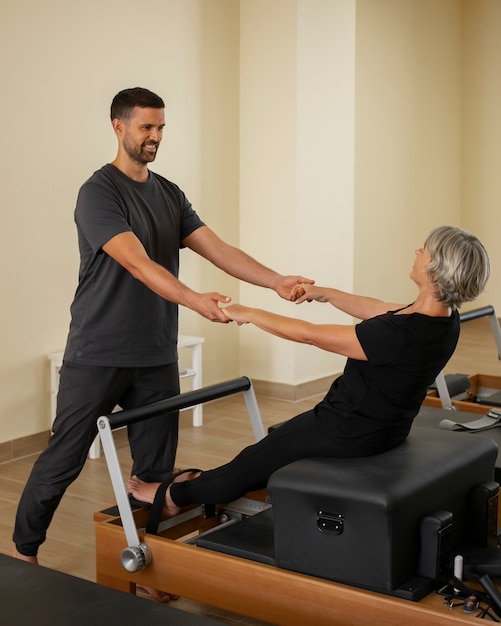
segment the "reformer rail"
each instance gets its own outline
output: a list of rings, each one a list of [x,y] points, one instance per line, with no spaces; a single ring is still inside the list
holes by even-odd
[[[485,306],[460,314],[460,322],[464,323],[478,319],[482,317],[489,317],[490,326],[494,336],[498,352],[498,359],[501,359],[501,331],[498,319],[495,313],[495,308],[491,305]],[[444,409],[455,410],[451,400],[450,394],[446,382],[443,370],[437,377],[435,382],[437,387],[438,394]]]
[[[122,552],[121,561],[124,568],[131,572],[137,572],[151,563],[152,557],[149,547],[145,544],[140,542],[125,484],[123,478],[112,431],[125,426],[182,409],[238,393],[243,393],[256,441],[263,438],[265,433],[253,387],[249,378],[242,377],[221,383],[187,392],[138,408],[106,414],[98,418],[97,426],[101,441],[128,545]],[[181,516],[177,516],[178,522]]]

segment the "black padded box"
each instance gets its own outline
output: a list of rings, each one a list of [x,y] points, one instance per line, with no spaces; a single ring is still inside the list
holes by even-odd
[[[371,457],[348,459],[307,459],[290,464],[273,474],[268,485],[274,512],[274,544],[276,565],[283,568],[416,600],[414,587],[419,567],[421,549],[431,549],[421,545],[422,520],[435,512],[446,511],[452,513],[453,521],[448,543],[453,554],[462,553],[467,546],[478,547],[483,539],[477,528],[484,526],[484,511],[477,505],[472,511],[472,495],[481,484],[493,482],[497,448],[493,440],[483,437],[424,428],[414,428],[406,442],[386,453]]]
[[[348,459],[305,459],[291,464],[274,473],[267,484],[273,508],[245,519],[236,524],[199,537],[196,542],[199,546],[295,571],[412,600],[418,601],[439,585],[441,575],[450,578],[453,556],[497,543],[497,504],[498,484],[494,482],[495,463],[498,451],[497,444],[488,437],[414,426],[407,441],[390,451],[371,457]]]

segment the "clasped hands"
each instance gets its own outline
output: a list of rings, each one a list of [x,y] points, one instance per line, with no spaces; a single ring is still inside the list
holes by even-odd
[[[287,299],[298,304],[306,301],[310,302],[320,297],[320,288],[310,283],[300,283],[293,286],[293,287],[290,291]],[[251,322],[252,311],[256,309],[239,304],[234,304],[227,307],[221,308],[221,312],[225,315],[228,321],[235,321],[238,325],[242,325]]]

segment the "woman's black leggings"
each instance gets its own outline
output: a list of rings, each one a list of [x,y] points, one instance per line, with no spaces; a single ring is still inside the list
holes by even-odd
[[[268,480],[273,472],[290,463],[304,458],[315,457],[328,457],[345,456],[319,426],[313,410],[310,410],[282,424],[260,441],[244,449],[230,462],[217,468],[204,472],[197,479],[171,484],[170,496],[177,506],[185,506],[191,504],[211,504],[226,503],[241,497],[250,491],[266,487]]]

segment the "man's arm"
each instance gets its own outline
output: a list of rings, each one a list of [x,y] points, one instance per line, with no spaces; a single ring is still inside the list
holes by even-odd
[[[284,276],[263,265],[241,250],[228,244],[221,239],[207,226],[201,226],[183,240],[183,244],[209,261],[230,275],[252,284],[272,289],[281,297],[287,300],[291,300],[291,291],[294,286],[300,283],[311,284],[315,281],[299,276]]]
[[[142,244],[135,234],[129,231],[118,234],[113,237],[102,247],[103,251],[111,257],[150,289],[160,296],[174,303],[190,308],[209,320],[227,323],[228,320],[219,307],[219,303],[227,303],[232,299],[217,292],[199,293],[194,291],[185,285],[163,267],[152,260],[148,255]]]
[[[402,308],[407,305],[385,302],[374,298],[356,295],[341,291],[341,290],[313,285],[299,285],[293,288],[292,298],[298,304],[314,301],[328,303],[342,311],[352,316],[362,320],[368,319],[378,315],[383,314],[390,310],[396,310]]]

